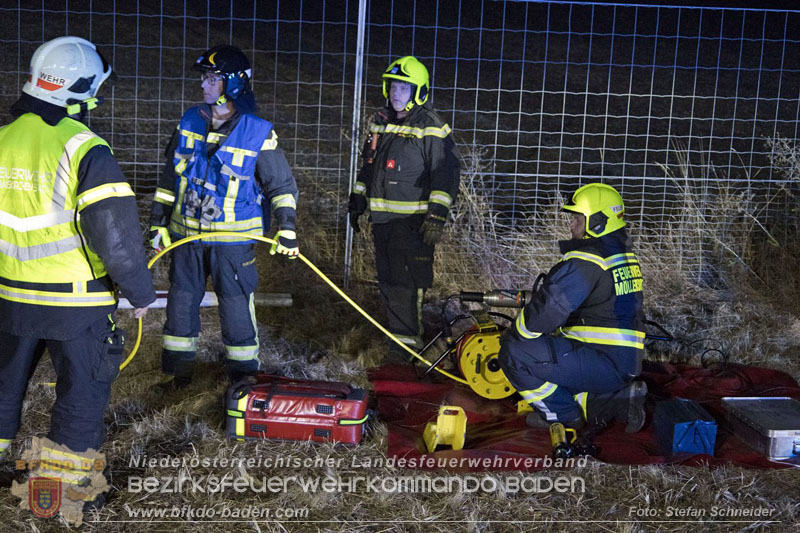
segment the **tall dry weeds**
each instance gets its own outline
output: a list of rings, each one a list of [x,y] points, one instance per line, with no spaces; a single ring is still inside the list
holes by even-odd
[[[678,466],[615,466],[596,464],[572,473],[585,479],[587,492],[574,494],[474,493],[418,494],[304,492],[296,489],[275,493],[167,494],[145,495],[126,491],[129,477],[177,475],[178,469],[131,466],[130,458],[141,454],[190,460],[195,457],[330,458],[348,466],[356,456],[360,461],[384,459],[388,436],[385,424],[375,423],[359,448],[269,441],[227,441],[221,400],[227,384],[218,359],[222,348],[216,310],[202,311],[203,329],[196,380],[186,391],[160,398],[147,392],[160,374],[160,334],[165,312],[153,310],[145,319],[145,334],[141,351],[117,381],[107,415],[108,436],[104,449],[110,460],[108,475],[115,490],[103,511],[87,517],[83,530],[110,532],[142,530],[230,531],[234,526],[256,531],[436,531],[567,531],[575,528],[569,520],[606,521],[579,526],[586,530],[641,531],[651,526],[631,520],[630,507],[664,510],[667,506],[702,509],[769,508],[775,529],[796,527],[800,521],[795,496],[799,472],[759,471],[730,467],[710,469]],[[756,363],[792,371],[796,378],[800,323],[788,311],[770,305],[782,281],[751,265],[763,233],[751,216],[760,217],[757,200],[724,194],[711,204],[696,190],[684,186],[682,214],[669,220],[657,231],[631,227],[646,276],[646,312],[682,338],[716,338],[733,360]],[[289,309],[258,309],[263,364],[292,376],[343,380],[369,387],[363,368],[380,360],[381,335],[297,263],[280,262],[258,250],[263,287],[289,289],[296,305]],[[465,288],[518,287],[519,279],[532,278],[559,259],[555,241],[568,235],[556,201],[535,211],[536,234],[505,228],[491,206],[478,154],[470,154],[460,202],[444,243],[437,250],[437,286],[442,294]],[[185,506],[310,507],[310,521],[212,522],[126,522],[129,508]],[[53,380],[53,370],[43,363],[35,374],[24,405],[23,424],[12,451],[15,455],[28,436],[45,434],[54,391],[43,383]],[[368,475],[383,478],[411,475],[409,471],[378,466],[367,469],[342,468],[250,468],[244,473],[258,479],[262,476]],[[369,238],[361,233],[356,266],[364,282],[355,284],[349,294],[379,316]],[[18,509],[16,499],[6,490],[0,491],[0,510],[4,517],[0,530],[62,531],[58,521],[41,521]],[[687,357],[696,362],[706,342],[691,345],[677,343],[650,357]],[[693,259],[707,252],[705,263],[716,268],[712,283],[704,282]],[[697,522],[669,523],[670,531],[696,531]],[[728,531],[732,524],[703,522],[703,530]],[[201,468],[185,473],[223,475],[230,470]],[[313,214],[301,213],[305,227],[314,223]],[[123,326],[133,331],[136,324],[120,315]],[[735,526],[754,529],[764,525],[755,521]],[[330,250],[313,250],[321,257],[331,257]],[[498,480],[518,473],[494,474]],[[749,242],[732,236],[750,236]],[[797,299],[797,290],[785,297]],[[475,283],[463,288],[466,279]]]
[[[661,167],[680,201],[662,220],[642,216],[642,227],[628,225],[645,274],[645,305],[648,318],[658,323],[679,339],[673,343],[651,342],[648,352],[651,358],[698,363],[703,354],[738,362],[781,368],[800,378],[800,322],[796,317],[800,276],[793,240],[773,235],[769,214],[778,198],[765,194],[756,180],[742,179],[743,186],[733,187],[729,180],[718,180],[714,166],[704,159],[701,165],[693,166],[688,151],[677,149],[674,167]],[[464,149],[465,163],[459,198],[444,245],[436,249],[436,295],[452,294],[460,290],[484,290],[492,288],[528,289],[538,273],[547,271],[559,258],[557,240],[568,238],[567,219],[559,211],[559,199],[535,209],[524,224],[511,228],[503,224],[501,215],[492,203],[484,168],[484,155],[479,148]],[[780,258],[782,265],[770,260],[765,254]],[[796,161],[796,155],[788,154],[783,160]],[[691,174],[698,168],[707,174],[700,176]],[[638,220],[636,214],[628,212],[628,220]],[[776,275],[776,269],[786,270],[784,276]]]

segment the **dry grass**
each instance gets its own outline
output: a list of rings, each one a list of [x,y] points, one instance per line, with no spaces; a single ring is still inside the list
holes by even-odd
[[[328,458],[341,462],[341,467],[251,468],[249,476],[375,476],[386,480],[411,473],[384,467],[362,468],[351,466],[354,456],[360,462],[385,458],[387,427],[376,422],[359,448],[264,441],[239,443],[225,440],[222,398],[227,384],[218,360],[223,352],[215,310],[206,310],[196,378],[188,390],[161,398],[147,391],[159,378],[160,334],[164,311],[150,311],[144,322],[144,340],[139,354],[118,379],[106,417],[108,435],[104,450],[110,460],[109,481],[116,489],[102,513],[88,517],[82,531],[170,530],[175,531],[387,531],[484,532],[507,531],[697,531],[697,518],[687,517],[685,522],[651,523],[646,520],[667,519],[668,508],[705,510],[703,530],[719,531],[767,529],[782,531],[800,525],[797,497],[800,469],[762,471],[728,467],[710,469],[660,465],[633,467],[593,464],[571,473],[585,479],[586,492],[558,494],[473,493],[419,494],[304,492],[296,487],[273,493],[172,494],[142,495],[127,491],[130,476],[176,476],[181,469],[130,465],[131,456],[146,455],[151,457]],[[687,188],[685,216],[668,222],[665,230],[651,241],[643,230],[637,247],[647,275],[647,314],[686,342],[661,347],[652,357],[698,361],[703,349],[719,345],[733,361],[779,368],[800,378],[800,324],[796,317],[798,296],[797,247],[786,243],[764,246],[764,231],[753,221],[760,206],[720,195],[718,208],[701,210]],[[258,309],[263,364],[290,376],[342,380],[368,387],[364,368],[379,362],[384,344],[379,333],[299,264],[280,262],[259,249],[263,291],[292,289],[295,305],[289,309]],[[452,228],[437,258],[440,272],[453,273],[451,278],[439,278],[430,303],[434,310],[444,296],[460,290],[507,286],[520,267],[534,276],[558,259],[554,242],[565,235],[556,207],[543,210],[541,227],[553,228],[549,238],[507,233],[492,212],[481,189],[479,154],[473,154]],[[146,506],[164,508],[175,505],[218,506],[309,507],[309,521],[211,522],[129,522],[128,508]],[[15,457],[28,436],[45,434],[54,390],[41,383],[52,381],[52,370],[43,363],[32,380],[24,408],[22,427],[11,454]],[[6,490],[0,491],[1,531],[61,531],[63,526],[54,520],[43,521],[17,509],[17,500]],[[731,510],[758,507],[770,509],[772,522],[713,523],[712,509]],[[374,279],[367,227],[357,242],[354,270],[356,280]],[[349,292],[372,313],[381,316],[374,286],[370,281],[359,281]],[[685,258],[706,252],[711,277],[698,276]],[[446,247],[462,246],[471,251],[463,263],[453,264]],[[229,468],[188,468],[191,475],[226,474]],[[709,224],[707,212],[730,219],[728,224]],[[757,255],[777,250],[780,267]],[[315,231],[310,213],[303,213],[300,227]],[[632,516],[631,508],[654,510],[656,517]],[[309,250],[309,255],[326,259],[326,250]],[[468,274],[474,277],[474,286],[460,287]],[[747,236],[745,240],[729,239],[730,235]],[[135,325],[127,318],[125,326],[132,331]],[[516,474],[495,474],[499,480]],[[724,227],[725,236],[713,232]]]

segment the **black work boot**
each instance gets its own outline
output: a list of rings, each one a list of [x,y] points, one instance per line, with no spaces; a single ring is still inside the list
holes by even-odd
[[[189,386],[191,382],[191,377],[181,377],[165,376],[162,381],[149,387],[149,391],[157,395],[162,395],[171,393],[185,388]]]
[[[641,381],[634,381],[626,387],[628,394],[626,425],[626,433],[636,433],[642,429],[646,420],[645,404],[647,392],[647,386],[645,382]]]
[[[100,493],[93,500],[89,501],[85,501],[82,507],[82,512],[87,514],[93,511],[99,512],[104,506],[107,500],[105,493]]]
[[[390,341],[388,348],[383,358],[382,363],[385,364],[408,364],[411,360],[412,356],[403,348],[393,341]]]
[[[615,420],[623,422],[627,433],[635,433],[641,430],[645,423],[645,403],[647,392],[646,382],[641,381],[633,381],[618,391],[607,393],[590,393],[587,402],[587,407],[589,422],[596,425],[607,424]]]

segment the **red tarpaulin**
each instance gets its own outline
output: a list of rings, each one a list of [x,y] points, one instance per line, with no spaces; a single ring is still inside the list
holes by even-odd
[[[547,430],[527,428],[524,416],[518,415],[512,399],[488,400],[478,396],[467,387],[444,377],[435,372],[421,381],[410,366],[388,365],[368,371],[373,384],[380,418],[388,425],[388,458],[405,458],[404,467],[433,468],[447,465],[448,469],[462,471],[536,470],[549,466],[542,461],[532,465],[523,459],[550,457],[551,447]],[[720,399],[725,396],[787,396],[800,398],[800,388],[792,377],[776,370],[731,364],[723,368],[699,368],[683,364],[645,363],[641,378],[648,384],[647,421],[643,431],[628,435],[620,423],[614,423],[593,440],[599,451],[597,460],[615,464],[646,464],[669,463],[691,465],[716,465],[729,464],[757,468],[779,468],[785,465],[768,460],[732,434],[727,425]],[[698,402],[716,419],[718,426],[714,456],[702,455],[667,457],[660,455],[653,431],[653,412],[656,402],[673,397],[689,398]],[[440,405],[461,406],[468,417],[464,449],[457,451],[446,449],[426,454],[422,435],[427,422],[434,421]]]

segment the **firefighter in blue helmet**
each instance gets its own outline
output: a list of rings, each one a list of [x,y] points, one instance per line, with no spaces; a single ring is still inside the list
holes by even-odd
[[[209,49],[198,58],[193,68],[199,72],[205,103],[186,111],[171,139],[166,152],[167,161],[157,187],[151,213],[151,244],[157,251],[174,239],[192,235],[224,231],[241,233],[243,237],[218,236],[192,242],[176,248],[172,253],[169,275],[170,283],[162,355],[163,386],[167,388],[186,386],[191,379],[200,329],[199,308],[209,274],[219,301],[219,311],[228,375],[234,380],[259,370],[259,345],[254,304],[254,292],[257,286],[257,270],[254,242],[245,235],[262,235],[268,228],[270,210],[279,225],[270,252],[295,260],[299,253],[295,232],[297,187],[272,124],[256,115],[256,106],[250,83],[252,72],[247,58],[237,47],[222,45]]]
[[[593,182],[578,189],[563,209],[572,213],[570,228],[572,239],[559,242],[563,258],[548,273],[529,304],[518,315],[515,324],[503,338],[498,358],[505,375],[534,410],[527,418],[528,425],[539,427],[558,421],[577,429],[585,422],[602,423],[618,420],[624,423],[628,432],[639,431],[645,422],[644,401],[647,390],[644,382],[633,380],[640,373],[644,350],[643,279],[638,259],[632,251],[632,244],[624,228],[624,205],[620,195],[612,186]]]
[[[458,193],[460,173],[460,156],[449,126],[428,105],[430,87],[427,68],[413,56],[405,56],[391,63],[383,74],[383,95],[387,100],[387,106],[375,114],[369,125],[369,134],[362,153],[364,162],[350,197],[348,209],[352,228],[359,232],[358,219],[369,207],[374,239],[379,290],[386,309],[388,330],[405,344],[417,350],[422,349],[422,302],[425,289],[432,287],[434,245],[441,239],[446,221]],[[392,362],[403,362],[409,359],[408,354],[392,342],[386,360]]]
[[[106,141],[91,131],[82,121],[87,112],[102,102],[97,90],[113,73],[92,42],[68,35],[43,43],[32,56],[28,81],[9,112],[16,120],[0,129],[0,325],[0,456],[4,454],[19,428],[21,410],[29,378],[46,347],[58,378],[48,438],[60,448],[43,447],[41,459],[65,465],[59,472],[47,470],[45,475],[76,484],[86,479],[91,472],[76,466],[88,448],[99,449],[105,435],[103,414],[124,356],[125,334],[113,323],[116,306],[115,285],[134,306],[136,318],[143,316],[156,297],[142,244],[135,197]]]

